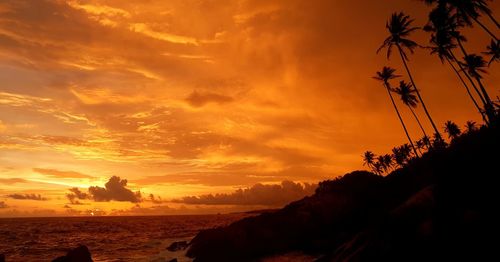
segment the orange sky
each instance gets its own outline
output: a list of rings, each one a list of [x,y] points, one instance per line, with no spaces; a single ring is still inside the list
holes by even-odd
[[[383,153],[407,141],[384,89],[370,77],[385,64],[403,70],[397,55],[387,62],[384,55],[374,53],[386,36],[385,21],[392,12],[402,10],[416,18],[416,25],[424,25],[428,8],[418,1],[404,0],[355,1],[347,0],[175,0],[168,1],[73,0],[5,0],[0,2],[0,216],[31,216],[107,214],[169,214],[222,212],[267,207],[276,194],[298,197],[311,191],[308,185],[281,183],[286,180],[311,184],[361,167],[361,154],[367,149]],[[480,122],[472,104],[452,71],[424,50],[418,50],[409,63],[433,118],[442,127],[445,120],[452,120],[462,125],[470,119]],[[118,191],[104,191],[102,201],[83,197],[71,203],[66,194],[74,194],[68,189],[76,187],[85,193],[90,186],[102,187],[113,175],[128,180],[127,184],[117,182]],[[481,52],[489,39],[482,30],[466,31],[470,52]],[[229,193],[225,197],[237,200],[207,205],[202,201],[183,201],[184,197],[210,193]],[[490,74],[484,81],[493,97],[499,95],[500,74]],[[138,201],[119,201],[113,192],[126,194],[141,191]],[[401,108],[415,139],[421,134],[402,105]],[[239,193],[251,199],[257,191],[262,199],[240,203]],[[421,44],[427,44],[427,35],[420,32],[414,36]],[[496,14],[500,13],[500,1],[490,4]],[[251,187],[257,183],[265,184],[234,193],[237,189]],[[489,71],[499,70],[495,64]]]

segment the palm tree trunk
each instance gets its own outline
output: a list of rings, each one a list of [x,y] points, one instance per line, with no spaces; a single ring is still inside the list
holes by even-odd
[[[425,137],[426,135],[427,137],[427,135],[424,128],[423,127],[418,117],[414,111],[411,106],[408,105],[408,107],[413,115],[419,126]]]
[[[467,72],[465,71],[461,65],[461,64],[456,58],[450,50],[450,53],[457,62],[461,69],[469,79],[469,80],[472,84],[475,90],[479,95],[484,105],[484,108],[488,117],[490,122],[495,120],[495,110],[492,102],[486,90],[482,84],[482,82],[477,79],[479,84],[480,84],[481,92],[479,92],[479,91]],[[467,56],[467,52],[466,52],[460,39],[457,37],[457,41],[461,49],[465,56]]]
[[[405,55],[404,57],[403,52],[399,44],[397,46],[402,60],[405,68],[407,72],[411,82],[413,85],[416,91],[416,93],[428,118],[434,130],[437,137],[437,138],[442,139],[441,135],[438,130],[435,124],[428,111],[415,83],[412,76],[408,66],[406,62]]]
[[[486,13],[490,19],[497,27],[498,28],[500,29],[500,25],[494,17],[491,12],[486,12]]]
[[[481,115],[483,120],[487,125],[488,123],[488,122],[481,109],[477,102],[470,91],[469,87],[468,86],[462,77],[459,72],[448,57],[446,57],[446,59],[449,64],[452,68],[462,83],[466,90],[470,98],[477,109]]]
[[[462,40],[458,37],[454,38],[457,40],[457,44],[458,43],[461,50],[464,56],[464,57],[468,56],[468,54],[466,50],[463,45]],[[450,52],[451,54],[451,49]]]
[[[475,22],[481,26],[491,37],[497,41],[499,41],[497,37],[483,24],[475,17],[473,16],[471,16]]]
[[[409,142],[416,156],[419,157],[419,156],[411,138],[406,127],[395,102],[392,95],[389,87],[387,83],[384,83],[385,87],[386,87],[387,91],[395,110],[400,121],[402,125]]]
[[[485,106],[485,111],[490,121],[490,122],[495,121],[495,110],[492,102],[486,91],[486,90],[479,77],[476,77],[476,79],[480,87],[482,92],[485,94],[485,98],[487,103]]]

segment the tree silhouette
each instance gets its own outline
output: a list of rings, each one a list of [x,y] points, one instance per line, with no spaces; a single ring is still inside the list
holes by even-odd
[[[490,66],[492,62],[496,62],[500,61],[500,41],[491,40],[491,41],[490,45],[487,46],[487,50],[489,51],[483,53],[483,54],[491,56],[488,66]]]
[[[413,144],[412,140],[405,125],[401,115],[393,98],[390,85],[389,80],[399,77],[398,75],[395,75],[395,69],[388,67],[385,66],[381,71],[377,72],[375,76],[373,78],[382,82],[387,91],[394,108],[400,121],[408,140],[410,143],[416,155],[418,156],[416,149]]]
[[[373,164],[373,168],[372,171],[377,174],[380,175],[383,173],[383,163],[379,162],[381,161],[377,161]]]
[[[451,140],[455,139],[460,136],[461,132],[460,127],[459,129],[458,125],[451,121],[447,121],[445,124],[445,131],[448,135]]]
[[[457,47],[456,41],[465,41],[466,39],[455,29],[461,26],[456,18],[457,17],[450,14],[449,10],[440,6],[437,7],[429,13],[429,21],[424,28],[424,31],[431,32],[430,47],[431,53],[438,56],[443,64],[445,60],[453,70],[463,85],[469,97],[485,122],[489,123],[482,109],[479,105],[471,92],[469,87],[461,75],[459,70],[455,67],[454,63],[458,63],[453,54],[453,49]],[[481,95],[471,78],[467,75],[468,79],[473,86],[478,95],[481,97]],[[466,53],[464,48],[464,53]]]
[[[476,122],[472,121],[467,121],[465,127],[466,127],[467,133],[469,133],[477,131],[477,129]]]
[[[418,27],[412,27],[413,20],[402,12],[397,13],[393,13],[386,25],[387,31],[388,29],[390,35],[384,41],[381,47],[377,51],[378,54],[382,49],[387,48],[387,57],[389,58],[392,52],[392,48],[396,46],[408,75],[413,86],[415,87],[416,93],[429,120],[435,132],[438,136],[438,138],[441,137],[439,131],[436,126],[432,118],[429,113],[425,104],[416,85],[407,63],[408,57],[404,49],[410,51],[410,53],[414,53],[414,49],[418,47],[417,43],[407,38],[411,33],[419,29]]]
[[[392,149],[393,157],[395,162],[398,166],[402,167],[406,164],[407,164],[411,156],[411,149],[409,145],[407,144],[406,144],[399,147],[396,147]]]
[[[427,146],[422,139],[420,139],[416,141],[415,144],[420,153],[422,154],[422,150],[428,149],[427,148]]]
[[[487,27],[479,20],[481,14],[486,14],[495,24],[497,28],[500,28],[499,24],[493,16],[492,12],[487,3],[487,0],[421,0],[428,4],[436,4],[440,6],[444,7],[455,13],[460,20],[462,22],[472,27],[473,21],[481,27],[494,39],[498,41],[497,36]]]
[[[393,167],[393,159],[391,155],[390,154],[386,154],[382,156],[382,161],[384,164],[385,170],[386,172]]]
[[[433,134],[432,145],[433,148],[439,149],[446,148],[447,144],[444,140],[440,135],[438,136],[437,134]]]
[[[379,174],[386,173],[389,171],[392,166],[392,156],[388,154],[384,155],[381,155],[376,158],[376,160],[377,160],[375,164],[376,168],[375,170],[379,172]]]
[[[421,138],[422,142],[425,144],[427,148],[430,148],[431,146],[431,140],[429,136],[425,136]]]
[[[376,157],[374,153],[370,151],[366,151],[363,156],[363,165],[365,165],[371,169],[373,169],[374,165],[375,157]]]
[[[486,69],[487,65],[486,61],[484,60],[482,56],[472,54],[464,57],[464,62],[462,62],[462,65],[467,71],[469,75],[475,78],[480,87],[482,93],[486,102],[485,106],[485,110],[487,115],[490,120],[494,120],[496,115],[494,107],[492,102],[481,80],[482,79],[482,75],[487,73]]]
[[[479,25],[494,39],[498,41],[497,36],[490,31],[479,19],[482,14],[486,14],[495,24],[499,28],[500,28],[499,24],[493,16],[490,8],[489,8],[486,0],[446,0],[451,8],[455,9],[458,16],[468,25],[472,25],[471,19]]]
[[[417,98],[414,94],[416,91],[412,87],[411,83],[407,83],[404,81],[400,81],[399,86],[399,87],[393,89],[393,91],[399,95],[403,104],[405,104],[410,110],[418,124],[423,133],[424,136],[428,136],[427,135],[424,128],[419,120],[418,116],[416,114],[413,109],[417,107],[418,103],[418,99]]]

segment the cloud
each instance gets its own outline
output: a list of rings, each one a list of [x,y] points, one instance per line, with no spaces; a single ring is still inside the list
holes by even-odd
[[[105,187],[93,186],[88,189],[90,197],[96,202],[119,201],[126,201],[136,203],[142,201],[140,191],[134,192],[127,188],[127,180],[121,178],[117,176],[112,176],[109,180],[105,185]]]
[[[89,199],[90,195],[87,193],[80,191],[80,189],[75,187],[68,190],[72,193],[67,193],[66,196],[72,205],[82,205],[82,204],[79,200]]]
[[[32,170],[43,175],[55,178],[94,178],[92,176],[73,171],[62,171],[54,169],[32,168],[34,169]]]
[[[289,181],[284,181],[279,185],[265,185],[259,183],[249,188],[243,189],[239,189],[232,193],[228,194],[210,194],[198,196],[190,196],[175,200],[173,202],[189,204],[220,205],[254,205],[277,206],[281,206],[309,195],[313,194],[316,187],[316,185],[306,183],[302,184]]]
[[[197,91],[193,91],[186,99],[186,100],[191,106],[196,107],[201,107],[209,103],[213,103],[222,104],[227,103],[233,101],[232,97],[211,92],[201,93]]]
[[[66,197],[72,205],[85,205],[79,200],[92,200],[98,202],[119,201],[137,203],[143,201],[140,191],[134,192],[126,187],[128,181],[117,176],[113,176],[106,182],[104,187],[92,186],[88,188],[87,192],[82,191],[80,188],[74,187],[69,189],[70,192],[66,194]],[[162,202],[161,198],[155,196],[150,193],[150,200],[155,203],[156,202]]]
[[[24,179],[20,178],[0,178],[0,184],[5,184],[10,185],[18,183],[27,183],[28,181]]]
[[[6,196],[6,197],[18,200],[30,200],[45,201],[49,199],[43,197],[39,194],[19,194],[15,193],[17,194],[11,194]]]
[[[164,201],[160,196],[156,196],[153,194],[149,194],[149,200],[154,204],[161,204],[167,202],[169,201]]]
[[[8,206],[4,201],[0,201],[0,209],[7,208]]]

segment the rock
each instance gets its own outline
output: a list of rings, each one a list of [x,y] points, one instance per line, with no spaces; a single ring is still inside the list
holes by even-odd
[[[59,257],[53,260],[52,262],[93,262],[89,249],[85,246],[81,245],[76,248],[72,250],[71,250],[64,256]]]
[[[170,262],[177,262],[179,261],[175,258],[169,261]]]
[[[0,262],[5,262],[5,255],[4,254],[0,254]]]
[[[172,252],[178,251],[185,250],[189,245],[187,241],[178,241],[174,242],[166,249]]]

